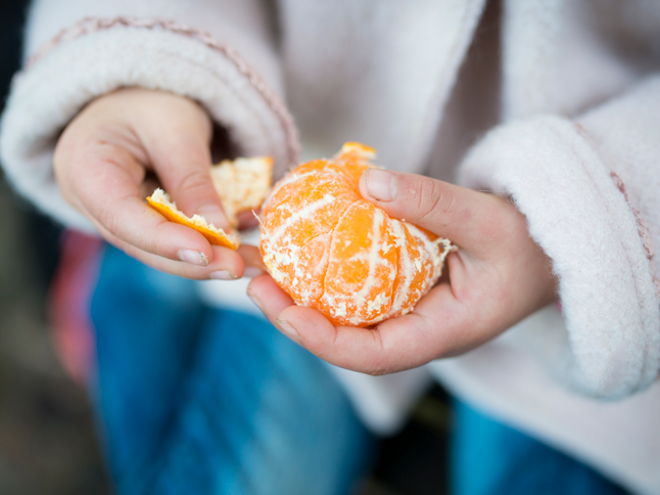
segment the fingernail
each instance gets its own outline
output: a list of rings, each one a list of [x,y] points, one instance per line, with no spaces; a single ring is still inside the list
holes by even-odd
[[[182,250],[177,253],[180,260],[197,266],[207,266],[209,263],[208,259],[204,253],[202,252],[191,250]]]
[[[214,271],[209,274],[210,279],[225,280],[235,280],[239,278],[234,274],[231,272],[227,270],[217,270],[219,271]]]
[[[216,205],[207,205],[197,208],[195,213],[202,216],[207,222],[217,228],[225,229],[230,227],[229,223],[226,216],[222,210]]]
[[[294,327],[290,323],[285,320],[280,320],[276,320],[276,321],[281,330],[294,341],[299,342],[300,337],[298,333]]]
[[[264,271],[258,268],[249,266],[245,268],[244,272],[244,276],[250,278],[254,278],[264,273]]]
[[[394,200],[398,193],[398,182],[395,175],[386,171],[378,169],[367,169],[366,184],[366,188],[369,195],[375,200],[387,202]]]

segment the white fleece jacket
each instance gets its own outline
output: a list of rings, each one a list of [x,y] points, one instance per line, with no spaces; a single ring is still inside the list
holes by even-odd
[[[345,140],[360,140],[379,149],[379,162],[390,169],[420,173],[511,196],[528,220],[530,234],[550,257],[559,280],[560,307],[546,307],[491,343],[462,357],[432,363],[428,368],[455,393],[500,419],[594,466],[638,494],[660,494],[660,308],[654,250],[660,243],[660,36],[660,5],[642,0],[504,0],[502,4],[477,0],[314,1],[280,0],[277,5],[250,0],[122,0],[103,2],[87,0],[39,0],[33,6],[27,32],[26,68],[17,75],[0,128],[0,158],[13,185],[47,213],[73,227],[90,229],[83,217],[64,203],[52,179],[52,150],[59,132],[88,101],[116,88],[133,85],[167,90],[199,100],[244,152],[274,155],[279,174],[296,159],[298,137],[287,107],[296,118],[305,156],[331,155]],[[355,394],[356,405],[378,429],[390,426],[424,381],[425,369],[386,379],[350,378],[344,381],[375,383],[372,395]]]

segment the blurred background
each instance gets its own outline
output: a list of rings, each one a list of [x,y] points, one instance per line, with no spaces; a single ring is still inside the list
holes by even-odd
[[[84,391],[68,378],[54,354],[49,331],[47,312],[48,287],[57,266],[59,228],[47,219],[39,215],[13,192],[0,171],[0,495],[39,495],[110,494],[111,490],[94,433],[93,421]],[[359,495],[426,495],[447,493],[446,446],[450,417],[447,395],[436,386],[416,406],[409,422],[399,434],[383,441],[380,455],[373,472]],[[26,0],[0,0],[0,110],[3,106],[13,73],[20,67],[22,30],[28,5]]]
[[[84,392],[71,382],[60,366],[54,354],[49,336],[46,312],[47,287],[56,267],[59,229],[48,220],[36,214],[27,203],[18,199],[1,175],[0,180],[0,494],[102,494],[110,492],[95,439],[89,408]],[[0,0],[0,104],[3,108],[12,75],[20,65],[22,29],[28,2],[24,0]]]

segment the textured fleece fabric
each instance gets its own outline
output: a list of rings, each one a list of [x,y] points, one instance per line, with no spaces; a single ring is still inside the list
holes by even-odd
[[[304,156],[332,155],[344,140],[361,140],[379,149],[379,162],[389,168],[446,178],[456,176],[461,184],[511,196],[528,220],[530,234],[549,255],[559,279],[560,308],[548,306],[491,343],[463,357],[433,363],[428,367],[456,394],[500,419],[596,467],[637,493],[660,494],[660,313],[653,253],[660,242],[660,139],[660,84],[655,74],[660,68],[660,5],[642,0],[554,0],[546,2],[465,0],[435,1],[338,0],[334,2],[285,0],[264,4],[254,1],[224,0],[187,2],[140,0],[106,2],[43,0],[36,2],[29,19],[26,59],[31,64],[17,76],[1,125],[0,156],[14,186],[52,216],[80,229],[90,229],[86,221],[62,201],[52,177],[52,150],[60,130],[89,100],[119,87],[133,85],[172,91],[199,100],[244,153],[273,154],[280,174],[296,158],[296,131],[280,98],[284,97],[299,126]],[[353,394],[358,408],[377,429],[390,427],[414,394],[396,396],[397,383],[374,380],[373,390],[385,390],[394,399],[378,402],[368,393]],[[103,20],[76,26],[84,16]],[[484,25],[494,26],[500,34],[490,37]],[[378,413],[388,403],[396,413]],[[490,131],[474,145],[475,137],[490,127]],[[157,18],[171,19],[175,24],[152,21]],[[423,369],[413,381],[423,383]],[[398,389],[412,389],[404,379]]]

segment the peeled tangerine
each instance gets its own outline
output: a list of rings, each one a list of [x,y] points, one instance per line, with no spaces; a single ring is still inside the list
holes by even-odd
[[[441,275],[443,262],[451,246],[450,242],[410,223],[390,218],[383,210],[361,197],[358,182],[363,172],[376,166],[369,162],[375,158],[375,149],[356,143],[346,143],[334,158],[314,160],[296,167],[275,185],[263,207],[260,247],[265,265],[278,285],[291,296],[298,305],[314,308],[322,313],[335,325],[369,326],[389,318],[409,313],[420,298],[429,291]]]

